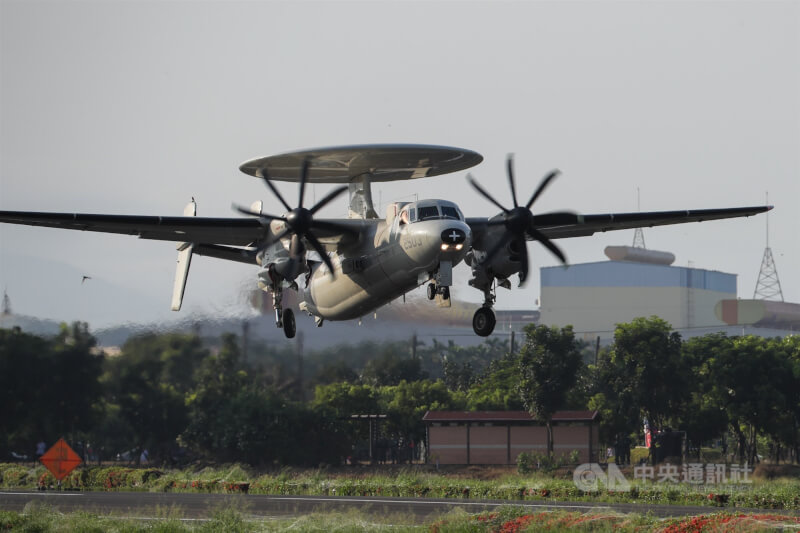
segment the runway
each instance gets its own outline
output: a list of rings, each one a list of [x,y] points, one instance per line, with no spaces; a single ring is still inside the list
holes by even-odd
[[[62,512],[85,511],[103,515],[134,517],[157,517],[159,509],[171,509],[174,516],[190,519],[203,519],[212,516],[216,510],[233,507],[248,517],[261,519],[286,518],[314,513],[337,512],[347,513],[355,510],[383,522],[417,524],[432,521],[456,508],[460,508],[470,513],[476,513],[507,505],[523,506],[533,511],[552,510],[556,509],[583,512],[589,511],[627,513],[651,513],[656,516],[690,516],[717,512],[724,509],[712,507],[598,503],[586,502],[541,502],[521,501],[360,497],[249,495],[139,492],[0,491],[0,509],[20,511],[30,502],[48,506]],[[735,508],[736,512],[770,513],[796,516],[798,512]]]

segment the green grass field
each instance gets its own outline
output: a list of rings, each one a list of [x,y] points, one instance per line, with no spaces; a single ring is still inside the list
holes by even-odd
[[[471,467],[439,471],[421,465],[402,467],[354,467],[331,469],[285,469],[269,472],[258,472],[239,465],[178,470],[166,470],[120,466],[79,467],[65,479],[61,488],[76,490],[124,490],[232,493],[245,492],[253,494],[455,498],[544,501],[550,500],[692,505],[727,508],[747,508],[800,510],[800,479],[790,470],[784,471],[785,476],[772,479],[767,475],[754,474],[751,483],[736,485],[718,484],[657,483],[634,481],[632,471],[623,471],[631,482],[631,491],[607,490],[601,484],[596,491],[584,492],[577,488],[568,467],[551,474],[535,473],[523,476],[508,469]],[[14,464],[0,464],[0,489],[56,489],[55,479],[41,466]]]
[[[0,530],[16,532],[58,533],[62,532],[99,533],[104,532],[135,533],[142,532],[175,533],[204,532],[228,532],[239,533],[285,531],[310,532],[347,532],[370,531],[457,533],[455,532],[489,532],[512,533],[526,531],[542,531],[631,532],[654,531],[668,533],[711,531],[727,531],[748,532],[781,530],[786,531],[800,531],[800,518],[766,514],[754,515],[735,514],[722,512],[680,519],[660,519],[650,516],[634,515],[562,512],[542,512],[530,513],[518,507],[509,506],[494,512],[469,515],[461,511],[452,512],[428,524],[418,525],[406,525],[399,519],[376,522],[358,514],[314,514],[296,518],[269,520],[256,520],[248,518],[233,509],[219,509],[211,519],[202,521],[184,521],[174,509],[154,519],[142,519],[99,516],[88,513],[60,513],[47,507],[30,505],[21,513],[0,511]]]

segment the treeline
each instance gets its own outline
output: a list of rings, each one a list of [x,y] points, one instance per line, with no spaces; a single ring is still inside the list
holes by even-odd
[[[145,334],[128,339],[116,356],[98,350],[85,322],[62,327],[59,335],[46,339],[16,330],[0,330],[0,394],[4,403],[0,424],[0,458],[10,458],[12,453],[32,455],[39,440],[52,444],[60,435],[91,450],[91,459],[108,460],[120,455],[136,460],[145,449],[151,462],[166,464],[199,460],[267,465],[336,463],[356,455],[368,436],[368,424],[350,419],[352,414],[385,414],[380,437],[393,444],[424,443],[425,431],[421,420],[426,410],[528,410],[545,424],[557,409],[598,409],[602,441],[611,444],[622,438],[642,442],[642,419],[647,418],[653,428],[685,430],[693,447],[717,442],[742,461],[757,462],[759,455],[797,461],[800,432],[800,340],[712,335],[684,340],[664,321],[654,317],[617,326],[613,345],[598,352],[576,341],[571,328],[528,327],[519,349],[511,353],[508,343],[492,339],[479,346],[461,347],[454,344],[406,342],[365,343],[300,354],[291,346],[248,345],[232,334],[209,340],[186,334]]]

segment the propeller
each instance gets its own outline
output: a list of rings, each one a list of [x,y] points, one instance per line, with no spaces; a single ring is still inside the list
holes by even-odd
[[[303,207],[305,190],[312,159],[306,158],[303,163],[300,177],[298,207],[292,208],[287,202],[269,178],[267,170],[263,168],[259,173],[265,184],[287,210],[285,215],[279,216],[262,213],[258,213],[237,205],[233,206],[235,210],[245,215],[257,217],[263,226],[267,226],[272,220],[282,220],[285,224],[285,229],[263,244],[259,251],[276,242],[290,235],[292,236],[289,253],[291,258],[296,259],[302,258],[306,251],[304,240],[319,254],[322,260],[327,266],[331,275],[334,275],[334,267],[323,246],[313,232],[315,230],[324,230],[345,233],[351,235],[358,235],[355,231],[344,225],[331,222],[314,220],[314,214],[347,190],[348,186],[341,186],[336,188],[310,208]]]
[[[527,277],[529,265],[526,240],[528,235],[543,245],[560,260],[563,264],[567,263],[565,255],[553,242],[536,228],[535,218],[530,208],[555,178],[560,174],[560,170],[554,170],[546,175],[525,205],[519,205],[517,198],[513,166],[513,154],[509,154],[507,160],[508,179],[514,207],[510,210],[501,204],[470,175],[466,176],[469,182],[478,192],[502,211],[502,218],[488,221],[487,226],[504,226],[505,230],[500,239],[487,252],[482,263],[489,263],[498,252],[510,242],[515,249],[519,251],[521,263],[520,276],[520,285],[524,284]],[[547,213],[548,222],[553,221],[555,226],[563,219],[564,224],[574,222],[575,214],[565,212]]]

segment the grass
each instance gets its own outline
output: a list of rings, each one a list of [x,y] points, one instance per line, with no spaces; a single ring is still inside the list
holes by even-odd
[[[751,485],[700,485],[633,482],[631,492],[607,491],[582,492],[575,487],[570,469],[554,474],[535,473],[527,475],[514,474],[509,470],[495,470],[492,475],[474,468],[440,472],[423,467],[384,469],[363,468],[300,470],[286,468],[268,473],[258,472],[241,465],[224,465],[184,470],[160,470],[152,468],[105,467],[86,467],[77,469],[63,483],[62,488],[85,490],[128,490],[224,493],[248,492],[252,494],[456,498],[546,501],[550,500],[693,505],[716,507],[747,507],[767,509],[800,509],[800,480],[796,477],[774,479],[756,478]],[[53,487],[55,479],[41,466],[33,467],[16,464],[0,464],[0,488],[31,489],[41,486]],[[633,480],[632,472],[625,472],[628,479]]]
[[[520,507],[506,506],[492,512],[469,515],[459,508],[425,525],[406,525],[401,521],[376,523],[359,512],[319,514],[275,520],[246,518],[239,511],[230,508],[217,510],[211,519],[203,522],[186,522],[173,517],[164,517],[153,520],[99,516],[84,512],[62,514],[50,508],[38,506],[29,506],[21,513],[0,511],[0,530],[15,532],[57,533],[64,532],[93,533],[97,532],[126,533],[152,532],[163,533],[227,532],[240,533],[284,531],[309,532],[356,532],[369,531],[416,532],[429,531],[433,533],[488,532],[513,533],[524,531],[636,532],[651,531],[674,533],[709,531],[730,531],[747,532],[783,530],[796,531],[800,528],[800,518],[764,514],[752,515],[717,513],[685,518],[659,519],[648,515],[604,513],[550,512],[529,512]]]

